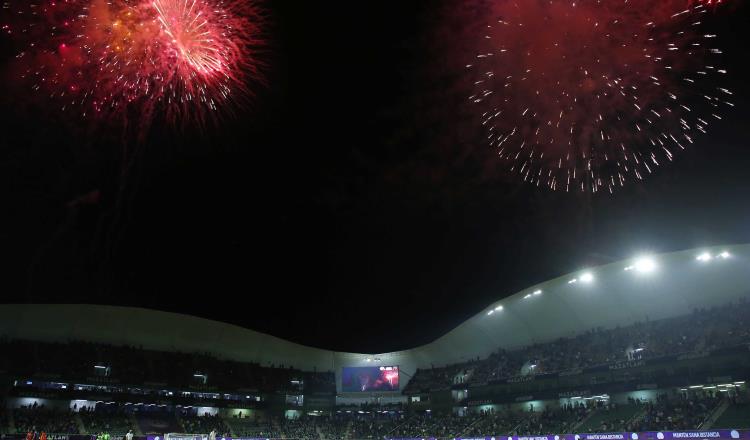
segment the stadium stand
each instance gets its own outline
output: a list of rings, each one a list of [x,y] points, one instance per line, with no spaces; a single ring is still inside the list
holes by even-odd
[[[600,408],[592,410],[591,416],[578,426],[577,429],[582,432],[599,432],[622,431],[628,431],[633,426],[629,425],[633,418],[641,412],[645,411],[644,407],[633,402],[625,405],[610,404]]]
[[[85,433],[92,434],[99,432],[108,432],[115,435],[122,435],[135,428],[131,422],[130,418],[122,409],[119,405],[101,405],[89,410],[86,406],[79,409],[78,414],[83,424]]]
[[[722,401],[719,396],[701,393],[701,395],[685,399],[669,400],[666,396],[660,395],[655,402],[646,403],[646,414],[634,430],[641,431],[688,430],[701,428],[712,411]]]
[[[182,432],[183,430],[173,412],[155,410],[153,411],[144,411],[136,413],[135,417],[139,426],[139,430],[145,434],[152,433]]]
[[[653,320],[638,312],[630,323],[603,328],[577,323],[578,331],[525,345],[497,347],[504,339],[501,334],[480,356],[463,357],[457,363],[449,349],[441,360],[422,347],[378,356],[329,352],[300,346],[289,358],[310,368],[292,367],[277,354],[289,348],[274,338],[246,333],[217,324],[217,352],[195,351],[190,344],[201,334],[213,342],[214,334],[203,330],[200,323],[169,316],[171,328],[200,328],[186,340],[162,339],[161,348],[141,348],[135,340],[119,339],[117,331],[91,342],[76,323],[64,338],[37,338],[32,330],[0,333],[0,433],[10,440],[21,440],[29,432],[56,434],[48,440],[93,440],[90,436],[105,432],[119,440],[131,429],[138,440],[170,433],[186,433],[204,436],[214,430],[219,438],[310,439],[461,438],[498,435],[539,436],[550,434],[607,433],[750,428],[750,396],[746,382],[750,373],[750,306],[744,293],[736,293],[728,302],[705,305],[694,301],[680,313]],[[388,391],[353,392],[343,390],[342,368],[374,368],[376,380],[388,365],[400,365],[400,386]],[[248,335],[264,343],[251,354],[232,357],[232,340],[241,344]],[[164,317],[144,312],[143,322],[153,323]],[[472,334],[458,338],[456,345],[473,343]],[[133,310],[106,312],[126,319]],[[30,305],[34,324],[45,322]],[[0,314],[7,321],[13,317],[0,305]],[[73,315],[77,324],[88,315]],[[320,357],[308,363],[307,355]]]
[[[190,414],[183,412],[180,416],[180,422],[182,426],[182,432],[207,434],[214,430],[219,436],[230,436],[230,428],[220,416],[208,414],[200,415]]]
[[[42,405],[38,406],[34,405],[14,409],[13,416],[16,432],[20,434],[32,431],[44,431],[50,433],[55,433],[78,434],[79,430],[71,413],[66,411],[60,411],[46,408]]]
[[[163,413],[152,414],[138,419],[144,432],[188,432],[206,435],[215,428],[218,436],[230,435],[230,424],[235,437],[305,439],[354,439],[419,438],[434,436],[438,438],[469,437],[491,434],[503,435],[535,436],[544,433],[589,432],[631,432],[699,429],[710,413],[722,400],[717,397],[706,396],[698,398],[672,401],[660,396],[656,402],[635,403],[624,405],[601,405],[588,409],[582,406],[522,412],[512,411],[474,413],[464,416],[448,415],[440,416],[427,413],[416,413],[403,416],[376,415],[365,417],[355,415],[280,417],[263,420],[228,418],[217,416],[196,416],[179,418],[183,426],[178,426],[176,420]],[[24,408],[18,412],[17,434],[24,434],[29,431],[78,434],[71,414],[59,413],[43,408]],[[120,438],[129,428],[126,422],[110,424],[114,416],[97,410],[80,415],[89,433],[108,432]],[[750,424],[750,414],[746,403],[736,403],[729,406],[717,422],[717,426],[745,428]],[[589,414],[593,414],[584,424],[575,426]],[[640,413],[639,421],[632,419]]]
[[[729,406],[713,425],[719,427],[731,427],[741,429],[750,429],[750,404],[746,403],[738,403]]]
[[[500,350],[485,359],[446,367],[418,370],[405,389],[406,394],[427,390],[443,388],[458,384],[479,385],[523,375],[536,375],[575,370],[626,361],[651,359],[671,355],[705,351],[744,344],[750,340],[750,328],[748,322],[750,315],[750,303],[744,299],[737,303],[706,309],[697,309],[690,315],[654,321],[639,322],[632,325],[608,330],[594,329],[572,338],[561,338],[551,343],[539,344],[515,350]]]

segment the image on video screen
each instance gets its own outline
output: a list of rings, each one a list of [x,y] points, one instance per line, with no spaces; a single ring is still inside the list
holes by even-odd
[[[371,367],[344,367],[342,371],[342,392],[348,392],[390,391],[399,391],[399,371],[398,366],[373,366]]]

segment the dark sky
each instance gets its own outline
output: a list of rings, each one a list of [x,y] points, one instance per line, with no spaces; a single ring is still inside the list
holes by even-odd
[[[496,300],[528,286],[583,267],[625,258],[640,252],[662,252],[702,246],[750,241],[750,190],[748,136],[747,6],[740,1],[713,17],[723,37],[737,108],[693,147],[642,183],[630,185],[613,195],[564,194],[520,184],[507,175],[482,144],[475,115],[466,105],[464,64],[474,41],[460,36],[470,35],[454,12],[460,1],[409,2],[378,0],[316,2],[268,0],[267,86],[259,88],[251,106],[215,129],[178,131],[158,126],[138,146],[101,133],[88,136],[48,116],[40,117],[4,98],[0,161],[0,256],[4,261],[2,298],[9,302],[78,302],[143,306],[213,318],[322,348],[372,353],[408,348],[431,341]],[[121,153],[126,146],[133,163],[123,175]],[[4,41],[4,61],[13,52]]]

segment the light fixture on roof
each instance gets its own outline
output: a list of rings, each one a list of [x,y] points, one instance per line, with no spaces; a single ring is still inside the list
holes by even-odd
[[[538,289],[533,292],[533,295],[538,295],[542,294],[542,290],[540,289]]]
[[[712,258],[712,257],[708,252],[704,252],[696,257],[696,260],[704,262],[710,261]]]
[[[651,272],[656,269],[657,266],[656,261],[651,257],[645,256],[639,258],[635,260],[633,267],[636,271],[640,272],[645,273]]]
[[[594,278],[592,273],[588,272],[584,272],[580,277],[580,280],[585,283],[589,283],[593,281]]]
[[[579,280],[576,278],[574,278],[570,280],[569,279],[568,284],[572,284],[577,282]]]
[[[493,314],[494,312],[494,310],[489,310],[487,313],[488,316]]]
[[[533,295],[531,294],[526,294],[524,297],[524,299],[527,299],[531,297]]]
[[[366,358],[366,362],[370,362],[373,360],[370,358]]]
[[[495,311],[499,311],[503,310],[503,306],[501,305],[499,305],[494,308]]]
[[[730,257],[731,255],[728,251],[724,251],[719,254],[719,255],[721,258],[726,259]]]

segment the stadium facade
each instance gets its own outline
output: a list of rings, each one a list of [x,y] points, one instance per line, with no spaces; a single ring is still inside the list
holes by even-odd
[[[338,394],[342,393],[340,376],[343,368],[382,365],[398,366],[403,376],[400,385],[401,390],[418,369],[454,364],[488,356],[501,347],[506,349],[551,341],[595,328],[610,328],[689,314],[695,310],[742,300],[750,290],[750,244],[696,249],[641,257],[597,267],[586,268],[528,288],[490,304],[481,312],[431,343],[408,350],[388,353],[352,353],[331,351],[301,345],[241,327],[191,316],[137,308],[94,305],[0,305],[0,337],[46,342],[84,341],[103,344],[135,346],[161,351],[209,353],[219,358],[268,365],[286,365],[305,371],[332,371],[336,373]],[[456,292],[456,302],[467,292]]]

